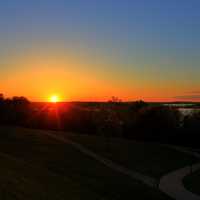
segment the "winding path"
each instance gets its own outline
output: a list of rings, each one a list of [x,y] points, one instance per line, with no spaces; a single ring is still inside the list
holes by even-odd
[[[183,182],[183,178],[186,176],[191,174],[191,169],[193,173],[195,171],[199,169],[200,169],[200,164],[197,164],[192,166],[192,169],[191,168],[191,166],[189,166],[179,169],[168,174],[162,177],[160,181],[159,188],[161,191],[167,194],[171,197],[178,200],[200,200],[200,196],[197,195],[189,191],[184,187]]]
[[[135,171],[130,170],[112,161],[97,154],[91,151],[85,147],[79,144],[68,139],[64,138],[60,136],[55,135],[48,133],[43,133],[47,135],[49,135],[48,136],[60,141],[63,142],[67,143],[71,145],[82,153],[92,158],[108,167],[112,169],[128,176],[134,179],[142,182],[147,185],[151,187],[158,187],[158,181],[154,178],[147,176]]]
[[[120,165],[93,152],[81,145],[68,139],[64,138],[60,136],[54,135],[50,133],[44,133],[48,136],[60,141],[67,143],[71,145],[84,154],[94,159],[108,167],[123,174],[127,175],[132,178],[136,180],[140,181],[147,185],[151,187],[159,187],[160,190],[166,194],[174,199],[179,200],[200,200],[200,196],[197,195],[185,189],[185,188],[182,181],[184,177],[190,174],[191,172],[191,166],[189,166],[179,169],[161,177],[159,185],[157,180],[156,179],[128,169]],[[171,146],[165,145],[167,146],[175,149],[181,152],[189,154],[197,157],[200,158],[200,154],[194,153],[183,148],[180,148],[175,146]],[[200,163],[192,166],[192,172],[193,172],[200,169]]]
[[[160,190],[168,195],[173,198],[177,200],[200,200],[200,196],[197,195],[189,191],[184,187],[183,182],[183,178],[186,176],[191,174],[191,173],[196,171],[200,169],[200,163],[189,166],[187,166],[183,168],[179,169],[161,177],[159,187]],[[183,148],[174,146],[172,146],[166,145],[179,151],[187,154],[192,155],[198,158],[200,158],[200,156],[198,153],[192,152]]]

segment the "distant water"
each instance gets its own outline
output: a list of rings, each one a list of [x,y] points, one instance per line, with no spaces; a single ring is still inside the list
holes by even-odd
[[[189,106],[193,106],[196,104],[188,103],[166,103],[162,105],[173,107],[184,107]]]
[[[179,111],[184,115],[189,115],[193,113],[193,112],[200,111],[200,109],[188,108],[179,108]]]
[[[178,109],[184,116],[189,115],[195,112],[200,112],[200,108],[196,108],[192,107],[194,108],[191,107],[197,105],[196,104],[188,103],[177,103],[171,104],[172,103],[168,104],[163,104],[166,106],[175,107],[179,107]],[[187,106],[192,106],[189,108],[185,107]]]

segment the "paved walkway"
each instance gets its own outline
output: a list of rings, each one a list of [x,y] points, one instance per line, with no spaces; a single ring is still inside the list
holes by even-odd
[[[187,190],[186,189],[183,184],[183,178],[186,176],[191,174],[191,167],[189,166],[183,168],[172,172],[162,177],[160,181],[159,188],[160,190],[168,195],[173,198],[177,200],[200,200],[200,196],[197,195]],[[200,164],[197,164],[192,166],[192,172],[196,171],[196,170],[200,169]]]
[[[108,167],[112,169],[128,176],[134,179],[142,182],[147,185],[151,187],[158,187],[158,180],[157,180],[153,178],[142,174],[135,171],[130,170],[118,164],[95,153],[91,151],[85,147],[79,144],[68,139],[64,138],[60,136],[55,135],[48,133],[43,133],[57,140],[67,143],[71,145],[84,154],[92,158]]]
[[[115,163],[114,162],[99,155],[93,152],[81,145],[68,139],[55,135],[48,133],[44,133],[47,135],[57,140],[67,143],[71,145],[84,154],[94,159],[108,167],[123,174],[127,175],[132,178],[136,180],[138,180],[151,187],[159,187],[160,190],[176,200],[200,200],[200,196],[196,195],[185,189],[185,188],[182,181],[184,177],[190,174],[191,172],[191,167],[189,166],[180,169],[172,172],[164,176],[160,179],[160,181],[159,186],[157,180],[153,178],[134,171],[128,169]],[[175,149],[184,153],[186,153],[197,157],[200,158],[200,155],[184,149],[185,148],[178,148],[180,147],[165,145],[167,146]],[[192,170],[193,172],[199,169],[200,169],[200,163],[192,166]]]
[[[200,162],[199,164],[195,164],[191,166],[187,166],[185,167],[172,172],[164,176],[160,179],[159,189],[171,197],[177,200],[200,200],[200,196],[197,195],[189,191],[184,187],[183,182],[183,178],[186,176],[191,174],[191,173],[196,171],[200,169]],[[200,158],[200,156],[199,154],[195,152],[191,152],[190,150],[184,149],[184,148],[171,145],[165,145],[176,150],[187,154],[195,157]]]

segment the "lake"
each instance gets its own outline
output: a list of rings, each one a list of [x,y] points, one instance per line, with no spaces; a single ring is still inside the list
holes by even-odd
[[[193,113],[193,112],[200,111],[200,109],[194,108],[179,108],[178,110],[184,115],[189,115]]]

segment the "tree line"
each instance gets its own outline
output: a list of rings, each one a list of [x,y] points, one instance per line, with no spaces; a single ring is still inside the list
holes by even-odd
[[[106,103],[72,103],[64,104],[41,103],[40,105],[32,103],[25,97],[21,97],[5,98],[1,93],[0,98],[0,123],[4,125],[15,125],[33,128],[57,130],[68,131],[81,134],[88,134],[101,135],[107,137],[119,137],[129,139],[158,142],[191,146],[192,147],[198,147],[199,143],[200,125],[200,112],[197,111],[185,116],[177,109],[169,106],[157,105],[152,105],[143,101],[138,101],[130,103],[124,103],[120,100],[115,101],[115,99]]]

